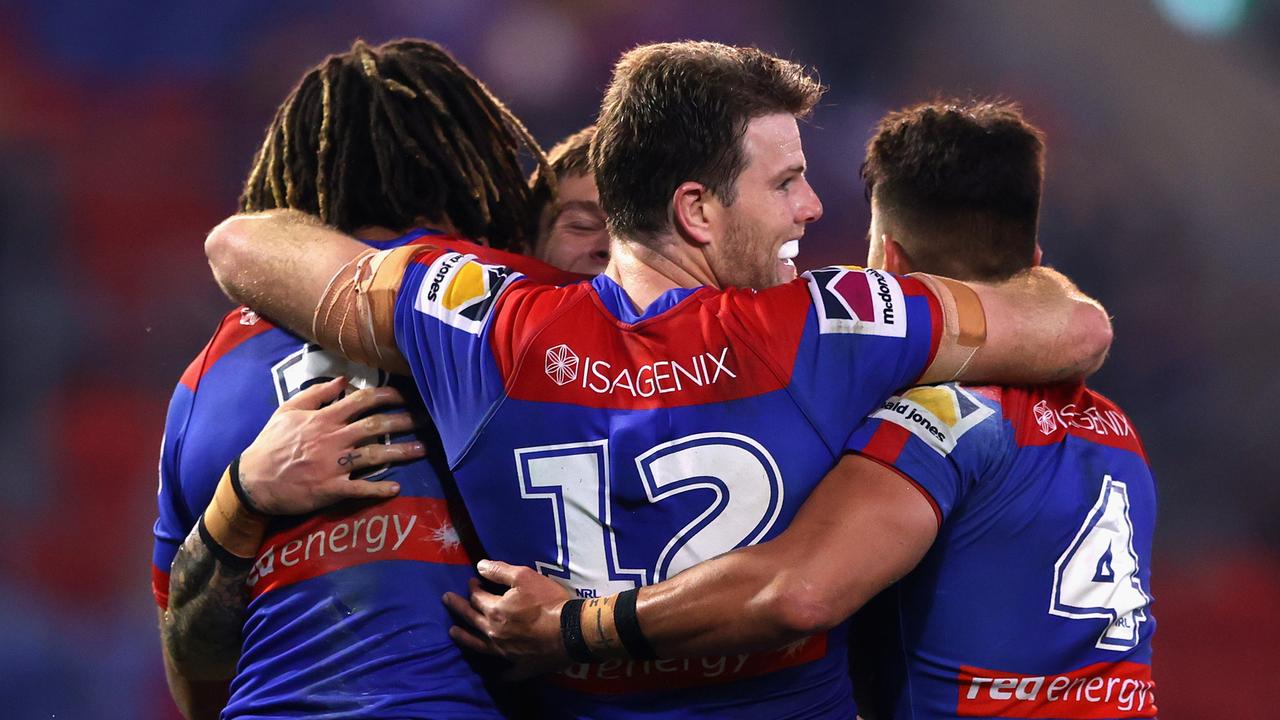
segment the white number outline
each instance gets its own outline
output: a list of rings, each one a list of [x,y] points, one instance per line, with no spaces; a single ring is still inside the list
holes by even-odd
[[[359,389],[387,386],[390,382],[390,374],[382,370],[361,364],[329,351],[314,343],[304,343],[301,348],[280,360],[271,368],[278,404],[282,404],[309,387],[343,376],[349,379],[349,386],[343,393],[343,398]],[[384,476],[391,468],[390,463],[353,472],[352,479],[373,480]],[[393,440],[391,434],[384,434],[375,441],[389,446]],[[291,373],[300,376],[296,388],[290,384]]]
[[[769,499],[760,519],[741,539],[719,551],[724,552],[759,542],[773,527],[781,511],[785,493],[781,472],[771,454],[758,442],[747,436],[731,433],[702,433],[687,436],[658,445],[639,455],[635,460],[647,498],[653,504],[690,490],[709,489],[715,493],[715,501],[681,529],[664,547],[652,569],[621,568],[613,522],[608,439],[585,442],[518,448],[514,451],[520,494],[523,499],[549,501],[551,505],[556,536],[556,562],[534,561],[534,566],[542,574],[573,583],[577,579],[588,583],[596,578],[572,578],[573,551],[570,547],[564,482],[560,477],[550,482],[535,483],[530,467],[530,461],[546,458],[562,458],[580,454],[594,455],[599,492],[595,496],[599,503],[595,516],[600,523],[608,582],[629,582],[634,587],[665,579],[677,554],[720,516],[731,503],[729,488],[721,477],[705,474],[659,482],[652,465],[665,457],[698,447],[725,445],[748,452],[759,464],[768,483]]]
[[[344,396],[357,389],[386,386],[390,380],[390,375],[384,371],[360,364],[328,351],[313,343],[305,343],[302,347],[279,361],[271,368],[278,404],[282,404],[300,392],[314,385],[331,380],[341,375],[350,378],[350,388],[344,392]],[[288,374],[296,367],[302,365],[299,370],[305,378],[295,387],[290,386]],[[308,369],[307,364],[314,366]]]
[[[535,567],[544,575],[557,577],[564,580],[571,580],[570,557],[568,544],[567,511],[563,486],[554,484],[534,485],[529,468],[529,461],[549,457],[562,457],[579,454],[565,451],[581,450],[596,456],[597,478],[600,485],[598,516],[601,520],[604,550],[610,580],[620,582],[628,581],[642,585],[648,584],[645,571],[620,567],[615,535],[611,519],[611,486],[610,481],[608,439],[596,441],[550,445],[516,449],[515,453],[520,492],[523,499],[543,499],[551,502],[556,536],[557,559],[554,564],[535,560]]]
[[[663,458],[694,447],[726,445],[746,450],[760,462],[769,482],[771,495],[765,515],[744,538],[722,552],[746,545],[754,545],[771,530],[778,517],[783,503],[784,491],[779,468],[771,455],[761,444],[748,436],[732,433],[713,432],[690,435],[658,445],[637,457],[635,461],[649,501],[654,504],[679,494],[696,489],[711,489],[716,495],[715,501],[677,533],[661,551],[653,569],[654,582],[666,580],[670,575],[670,566],[678,552],[690,543],[699,532],[712,524],[727,508],[731,500],[729,490],[724,479],[717,476],[703,475],[660,483],[653,470],[653,464]]]
[[[1051,615],[1072,619],[1108,619],[1095,645],[1098,649],[1116,651],[1130,650],[1141,642],[1140,625],[1148,619],[1145,609],[1151,604],[1151,596],[1144,590],[1139,576],[1140,562],[1133,545],[1134,532],[1130,514],[1130,503],[1126,484],[1106,474],[1097,500],[1071,542],[1054,564],[1054,579],[1049,610]],[[1061,599],[1062,589],[1061,583],[1064,570],[1074,559],[1077,552],[1105,514],[1112,492],[1117,492],[1122,504],[1124,521],[1127,527],[1125,551],[1133,562],[1133,571],[1128,578],[1134,588],[1145,600],[1144,606],[1133,609],[1134,625],[1132,641],[1108,637],[1109,632],[1120,616],[1116,609],[1104,606],[1082,607],[1069,604]],[[1117,584],[1124,578],[1115,578]]]

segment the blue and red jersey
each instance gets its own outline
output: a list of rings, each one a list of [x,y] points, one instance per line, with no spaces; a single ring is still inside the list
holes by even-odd
[[[1135,718],[1156,716],[1150,642],[1157,623],[1150,610],[1150,568],[1156,508],[1155,485],[1143,447],[1128,417],[1109,400],[1079,384],[1038,387],[973,387],[951,384],[913,388],[886,401],[850,439],[848,448],[892,467],[916,484],[933,505],[940,521],[937,539],[918,567],[874,602],[857,624],[874,624],[874,640],[853,652],[867,654],[867,665],[877,675],[867,689],[885,718]]]
[[[400,496],[380,502],[347,502],[307,516],[274,518],[248,580],[250,595],[242,652],[224,717],[461,718],[500,718],[483,679],[446,634],[452,622],[438,598],[447,590],[463,593],[474,573],[460,537],[459,520],[447,501],[451,481],[440,453],[433,457],[380,469],[369,478],[399,482]],[[328,353],[241,307],[225,317],[211,341],[184,373],[170,404],[160,464],[159,515],[154,528],[153,587],[158,604],[167,608],[170,565],[176,552],[207,505],[227,464],[250,444],[279,405],[307,386],[344,374],[355,388],[404,382],[403,396],[417,399],[410,382]],[[517,264],[551,282],[568,277],[533,261],[436,236],[430,241]],[[385,248],[416,241],[426,233],[415,232],[391,242],[370,244]]]
[[[941,324],[937,301],[919,281],[862,268],[826,268],[771,290],[672,289],[638,313],[623,290],[606,276],[561,289],[533,284],[511,269],[458,252],[439,250],[417,256],[405,270],[395,310],[395,336],[434,419],[479,539],[492,558],[536,568],[585,597],[598,597],[662,580],[727,550],[768,540],[784,529],[815,485],[837,461],[851,432],[894,391],[917,381],[937,350]],[[544,688],[544,711],[554,716],[604,718],[757,717],[854,718],[843,627],[776,651],[701,658],[578,665],[558,675]]]

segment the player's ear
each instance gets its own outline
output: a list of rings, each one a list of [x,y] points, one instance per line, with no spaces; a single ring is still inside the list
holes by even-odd
[[[720,217],[718,204],[713,194],[703,185],[696,182],[688,181],[677,187],[673,194],[672,203],[672,222],[677,233],[688,241],[699,246],[705,246],[713,240]]]
[[[886,232],[883,237],[884,256],[884,269],[891,273],[903,275],[913,272],[914,267],[909,254],[903,246],[893,238],[892,234]]]

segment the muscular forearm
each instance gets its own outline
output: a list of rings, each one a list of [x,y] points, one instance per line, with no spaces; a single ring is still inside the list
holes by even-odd
[[[226,705],[230,695],[230,678],[211,680],[194,680],[184,675],[175,665],[166,647],[162,646],[166,680],[173,700],[183,717],[189,720],[218,720],[221,711]],[[160,608],[159,613],[160,624],[163,629],[166,610]]]
[[[1065,276],[1048,267],[1036,267],[1014,280],[1012,285],[1004,289],[1005,299],[1025,313],[1024,321],[1009,326],[1019,332],[1006,334],[998,327],[989,332],[989,338],[1009,347],[1025,344],[1026,352],[1014,353],[1003,367],[996,365],[998,371],[1007,376],[1006,382],[1054,382],[1082,378],[1100,368],[1112,341],[1112,330],[1109,317],[1101,304],[1085,295]],[[996,378],[971,377],[962,379],[987,380]]]
[[[640,589],[635,611],[640,630],[659,657],[708,655],[773,648],[831,629],[916,565],[936,536],[936,518],[929,502],[894,471],[861,456],[848,455],[815,490],[786,531],[767,543],[734,551],[697,565],[669,580]],[[582,627],[591,649],[593,618],[584,614]]]
[[[161,619],[161,634],[167,655],[175,670],[188,680],[201,681],[224,679],[232,677],[240,653],[242,628],[248,602],[248,593],[245,583],[252,568],[252,561],[266,531],[267,518],[241,504],[232,481],[236,466],[234,462],[217,485],[209,505],[176,554],[170,570],[170,591],[168,608]]]
[[[317,306],[330,280],[338,270],[367,247],[358,241],[322,224],[315,217],[296,211],[272,211],[262,213],[233,216],[214,228],[206,238],[205,249],[216,281],[231,299],[245,304],[301,336],[314,340],[312,323]]]
[[[477,569],[484,578],[511,588],[501,596],[474,587],[470,601],[446,593],[445,604],[481,634],[484,640],[456,627],[450,633],[464,647],[502,655],[537,668],[556,667],[577,660],[714,655],[778,647],[836,626],[880,590],[895,582],[919,562],[937,534],[937,517],[930,502],[895,471],[867,458],[847,454],[802,506],[787,530],[765,544],[739,549],[697,565],[661,583],[601,599],[565,601],[563,588],[534,570],[493,561],[480,562]]]
[[[166,652],[176,672],[191,681],[209,681],[233,677],[241,648],[241,635],[248,599],[245,583],[251,567],[232,568],[215,558],[194,528],[176,555],[171,569],[169,606],[161,620],[161,634]]]
[[[818,546],[803,526],[795,534],[789,531],[771,542],[734,551],[696,565],[664,582],[640,588],[636,604],[636,617],[643,635],[659,658],[691,657],[772,649],[833,628],[887,583],[886,574],[871,561],[861,564],[855,559],[835,568],[829,546]],[[582,633],[593,654],[603,659],[624,659],[630,656],[618,629],[617,595],[583,605],[581,612]]]
[[[1111,344],[1112,330],[1109,316],[1098,302],[1084,295],[1064,276],[1049,268],[1037,267],[998,284],[967,283],[979,299],[985,318],[985,340],[974,348],[945,336],[936,360],[921,382],[936,382],[956,379],[972,382],[996,382],[1005,384],[1054,382],[1083,378],[1100,367]]]
[[[411,255],[397,254],[398,261],[383,264],[383,253],[375,263],[371,247],[320,223],[315,217],[294,211],[273,211],[232,217],[211,230],[204,247],[216,280],[229,298],[245,304],[288,329],[350,359],[402,375],[411,372],[395,343],[391,324],[399,282]],[[389,285],[384,292],[370,292],[369,284],[379,272]]]
[[[663,583],[641,589],[637,603],[637,615],[646,637],[660,657],[683,657],[772,649],[831,628],[846,616],[845,607],[828,604],[807,577],[808,567],[788,563],[786,547],[763,545],[735,551],[696,566]]]

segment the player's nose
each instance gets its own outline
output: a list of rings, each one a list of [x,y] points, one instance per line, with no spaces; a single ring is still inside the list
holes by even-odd
[[[608,233],[605,232],[594,238],[590,246],[589,253],[592,258],[597,260],[608,261],[610,254],[610,239]]]
[[[803,197],[797,208],[798,212],[798,222],[805,224],[810,223],[819,219],[823,213],[823,206],[815,191],[806,180],[804,188],[805,192]]]

